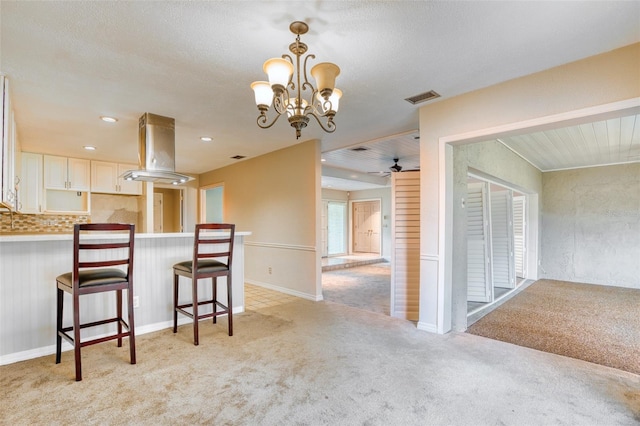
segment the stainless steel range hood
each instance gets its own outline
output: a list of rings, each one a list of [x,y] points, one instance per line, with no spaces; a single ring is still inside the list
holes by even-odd
[[[195,178],[175,172],[175,119],[150,113],[146,113],[139,119],[139,170],[129,170],[121,176],[126,180],[147,181],[159,183],[182,184]]]

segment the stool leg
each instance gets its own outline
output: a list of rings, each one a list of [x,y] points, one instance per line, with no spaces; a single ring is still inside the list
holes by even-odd
[[[121,335],[122,331],[122,318],[123,320],[122,311],[122,290],[116,290],[116,297],[117,323],[117,331],[118,335]],[[120,336],[117,340],[117,347],[122,347],[122,339]]]
[[[193,323],[194,337],[194,345],[199,345],[198,335],[199,335],[198,325],[199,321],[198,314],[198,302],[197,287],[198,281],[196,277],[192,275],[192,297],[193,317],[194,325]]]
[[[233,316],[232,309],[233,311],[232,300],[232,289],[231,270],[227,277],[227,298],[228,318],[229,336],[233,336]]]
[[[177,333],[177,319],[178,293],[178,289],[179,275],[175,274],[175,271],[174,273],[173,299],[174,303],[173,304],[173,333]]]
[[[136,364],[135,336],[134,312],[133,301],[133,292],[131,287],[131,283],[129,283],[129,287],[127,291],[128,301],[128,316],[129,334],[130,356],[130,364]]]
[[[81,356],[81,340],[80,331],[79,300],[79,296],[75,291],[73,294],[73,313],[74,349],[75,366],[76,376],[76,381],[82,381]]]
[[[217,322],[217,314],[216,316],[217,308],[217,277],[212,277],[212,290],[213,310],[214,315],[213,318],[213,323],[216,324]]]
[[[63,308],[64,294],[63,290],[57,288],[57,307],[56,330],[56,359],[55,363],[58,364],[61,362],[61,352],[62,338],[60,334],[62,328]]]

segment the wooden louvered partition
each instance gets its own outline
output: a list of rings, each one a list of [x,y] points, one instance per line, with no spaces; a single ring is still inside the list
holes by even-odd
[[[420,174],[417,170],[412,172],[392,173],[392,241],[391,262],[392,266],[391,283],[391,316],[412,320],[418,320],[419,306],[420,250]]]

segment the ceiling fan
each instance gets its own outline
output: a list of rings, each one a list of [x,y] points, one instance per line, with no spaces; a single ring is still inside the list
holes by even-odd
[[[370,174],[374,174],[378,175],[382,177],[388,177],[392,173],[402,172],[403,171],[403,167],[402,166],[398,164],[399,160],[400,159],[396,157],[392,159],[394,163],[393,165],[389,167],[390,172],[379,171],[381,172],[369,172]],[[405,169],[404,171],[416,171],[420,169],[418,168],[414,169],[408,170]]]

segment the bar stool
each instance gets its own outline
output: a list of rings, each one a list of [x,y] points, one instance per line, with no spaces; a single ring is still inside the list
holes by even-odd
[[[86,346],[117,339],[117,346],[122,347],[122,338],[129,337],[130,359],[131,364],[136,364],[133,300],[133,264],[134,242],[134,224],[76,224],[74,228],[73,247],[73,271],[56,277],[57,293],[57,317],[56,364],[61,362],[62,337],[74,346],[74,350],[76,381],[82,381],[81,358],[81,348]],[[82,323],[80,319],[80,295],[116,291],[116,316],[108,319]],[[117,323],[117,331],[102,337],[81,341],[80,330],[110,323]],[[63,327],[64,291],[72,295],[73,326]],[[127,290],[128,324],[122,317],[122,290]],[[87,235],[94,240],[89,243],[81,242],[81,233],[85,242]],[[107,268],[113,266],[125,266],[124,270],[117,268]],[[103,239],[103,235],[109,235],[108,239]]]
[[[212,317],[214,325],[218,316],[228,314],[228,335],[233,336],[232,309],[232,264],[235,224],[210,224],[197,224],[195,228],[193,258],[173,265],[174,279],[174,301],[173,312],[174,318],[173,332],[177,333],[177,314],[180,313],[193,319],[194,345],[199,345],[199,337],[198,324],[199,320]],[[178,304],[179,276],[190,278],[192,287],[192,300],[188,303]],[[198,296],[198,279],[212,278],[212,299],[199,301]],[[226,276],[227,292],[227,301],[226,305],[217,300],[217,277]],[[204,313],[198,313],[199,307],[204,305],[212,305],[212,312]]]

